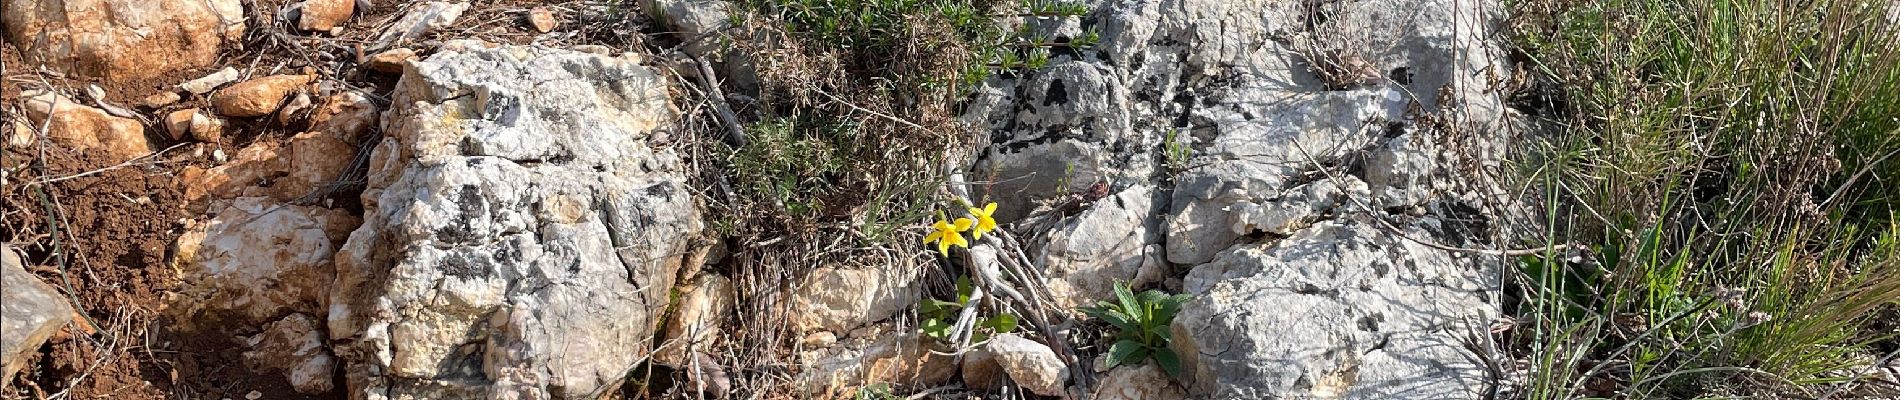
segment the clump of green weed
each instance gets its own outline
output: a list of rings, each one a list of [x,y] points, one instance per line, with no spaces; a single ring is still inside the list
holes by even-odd
[[[1151,289],[1137,295],[1123,282],[1116,282],[1114,289],[1118,302],[1100,302],[1094,306],[1086,307],[1081,310],[1085,315],[1105,321],[1116,329],[1115,341],[1108,349],[1107,366],[1111,368],[1125,364],[1137,364],[1152,358],[1168,375],[1179,377],[1182,372],[1180,358],[1169,346],[1171,339],[1171,323],[1181,307],[1190,297],[1184,294],[1171,295]]]

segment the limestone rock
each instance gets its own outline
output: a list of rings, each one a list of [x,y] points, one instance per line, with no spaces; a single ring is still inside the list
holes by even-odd
[[[885,319],[914,306],[921,295],[915,271],[908,271],[901,268],[872,266],[864,268],[821,267],[809,274],[790,296],[789,323],[800,332],[822,330],[843,333],[868,323]]]
[[[179,183],[189,210],[204,211],[211,201],[244,197],[267,197],[279,202],[320,200],[321,195],[345,173],[355,158],[359,147],[343,132],[325,130],[306,132],[292,137],[283,144],[267,142],[256,143],[239,150],[230,161],[211,168],[187,167],[181,172]],[[200,137],[201,126],[193,124],[193,137]],[[204,117],[201,112],[200,117],[215,121],[215,117]]]
[[[176,91],[166,90],[146,97],[141,100],[139,105],[147,109],[158,109],[175,103],[183,99]]]
[[[660,362],[675,365],[684,365],[692,353],[712,350],[720,336],[720,322],[734,309],[735,295],[730,279],[714,274],[708,274],[700,277],[677,303],[665,329],[661,348],[657,350],[654,359]]]
[[[203,95],[211,92],[224,85],[236,81],[240,76],[240,72],[236,69],[232,67],[226,67],[217,71],[199,78],[184,82],[178,85],[180,89],[195,95]]]
[[[242,354],[246,367],[256,371],[281,372],[295,391],[307,394],[318,394],[327,393],[334,389],[333,375],[337,367],[337,360],[326,348],[321,326],[317,320],[305,314],[296,313],[265,325],[262,332],[244,339],[249,349]]]
[[[1194,394],[1226,398],[1266,398],[1289,397],[1442,399],[1477,399],[1487,384],[1482,365],[1456,343],[1472,328],[1466,321],[1489,321],[1500,313],[1484,294],[1498,289],[1495,273],[1499,260],[1435,249],[1388,234],[1371,221],[1333,220],[1300,231],[1273,245],[1240,245],[1193,269],[1183,281],[1184,290],[1195,296],[1173,321],[1173,346],[1184,358],[1185,380]],[[1434,237],[1433,232],[1417,231],[1414,237]]]
[[[299,29],[310,31],[327,32],[348,22],[354,12],[356,0],[304,0],[300,5],[298,24]]]
[[[1180,285],[1197,296],[1175,321],[1173,341],[1191,369],[1185,386],[1191,398],[1473,398],[1480,373],[1450,346],[1463,333],[1455,321],[1496,314],[1496,306],[1481,301],[1495,291],[1498,262],[1434,250],[1399,235],[1460,247],[1491,248],[1511,240],[1516,219],[1493,210],[1519,210],[1517,196],[1481,171],[1506,169],[1503,156],[1516,138],[1503,102],[1488,90],[1483,77],[1505,75],[1504,50],[1485,34],[1502,19],[1495,3],[1427,0],[1380,2],[1235,2],[1211,0],[1164,0],[1098,3],[1088,19],[1102,41],[1091,51],[1053,53],[1048,67],[1020,75],[992,77],[974,91],[961,119],[987,131],[991,142],[965,174],[994,184],[988,197],[1000,203],[999,219],[1046,241],[1030,255],[1044,258],[1051,272],[1051,291],[1078,278],[1142,279],[1114,260],[1140,243],[1158,244],[1167,264],[1193,269]],[[1163,179],[1173,180],[1173,191],[1159,200],[1158,240],[1088,236],[1087,224],[1131,226],[1149,216],[1084,191],[1098,184],[1115,193]],[[1086,32],[1077,18],[1020,20],[1022,30],[1060,40]],[[1187,146],[1184,169],[1157,162],[1181,157],[1156,151],[1167,146]],[[1327,60],[1349,61],[1350,71],[1319,71],[1311,67]],[[1315,6],[1328,18],[1312,19]]]
[[[693,38],[717,30],[724,29],[729,23],[729,3],[719,0],[644,0],[641,5],[643,9],[651,10],[682,39]],[[702,58],[711,56],[720,46],[714,41],[702,40],[686,44],[684,49],[688,53]]]
[[[556,27],[558,22],[553,12],[545,7],[535,7],[529,10],[528,19],[529,23],[537,32],[544,33],[550,32]]]
[[[103,78],[108,82],[126,82],[158,78],[177,72],[212,65],[217,61],[222,44],[238,42],[242,37],[245,21],[242,4],[236,0],[178,1],[119,0],[19,0],[0,3],[0,26],[4,27],[6,37],[29,63],[35,63],[78,76]]]
[[[313,105],[313,100],[309,93],[304,91],[297,91],[286,101],[276,113],[276,121],[278,125],[288,125],[292,122],[304,116],[305,112],[309,110]]]
[[[29,127],[24,122],[17,120],[7,122],[6,143],[6,147],[12,149],[24,149],[29,148],[38,142],[38,135]]]
[[[1036,394],[1046,396],[1064,396],[1069,373],[1067,368],[1050,347],[1014,334],[1000,334],[990,339],[985,348],[994,361],[1007,376],[1019,386]]]
[[[28,92],[22,94],[27,121],[35,127],[46,126],[45,137],[57,144],[83,150],[100,151],[122,161],[144,156],[152,152],[150,145],[144,134],[143,124],[138,120],[114,116],[102,110],[77,103],[74,99],[52,92]]]
[[[191,224],[177,240],[173,267],[180,271],[181,285],[170,309],[179,317],[181,331],[221,332],[225,329],[260,326],[289,314],[324,315],[334,274],[333,256],[343,240],[360,221],[345,211],[278,203],[267,198],[247,197],[230,201],[209,220]]]
[[[1111,370],[1099,377],[1092,400],[1183,400],[1188,398],[1184,388],[1169,379],[1164,370],[1151,362],[1138,365],[1122,366]]]
[[[460,15],[469,8],[469,3],[463,2],[430,1],[413,5],[405,15],[383,31],[374,42],[373,49],[380,50],[422,37],[431,32],[451,26]]]
[[[361,140],[379,121],[381,110],[365,94],[355,91],[344,91],[329,96],[311,113],[309,131],[330,133],[345,140],[353,142]]]
[[[170,139],[177,141],[184,140],[189,138],[193,120],[199,113],[198,109],[192,108],[173,111],[167,114],[163,121]]]
[[[1058,308],[1069,309],[1093,304],[1097,301],[1112,299],[1115,282],[1124,281],[1136,286],[1159,281],[1165,276],[1166,268],[1162,253],[1158,195],[1152,186],[1139,185],[1095,202],[1092,207],[1064,220],[1046,234],[1039,237],[1029,245],[1047,271],[1049,290]]]
[[[860,349],[842,345],[832,350],[836,353],[809,364],[795,380],[798,387],[807,391],[805,398],[839,398],[869,384],[884,383],[906,387],[927,388],[950,381],[958,371],[954,357],[933,353],[932,350],[945,351],[936,340],[915,332],[906,332],[900,334],[884,335]]]
[[[1000,389],[1009,382],[1009,376],[999,363],[995,354],[986,349],[975,349],[965,353],[960,366],[961,377],[965,385],[975,390],[992,391]]]
[[[308,75],[278,75],[254,79],[236,84],[218,91],[210,100],[220,115],[235,117],[255,117],[267,115],[278,110],[292,94],[314,79]]]
[[[66,298],[52,287],[24,269],[23,260],[13,247],[0,244],[0,285],[6,289],[0,291],[0,382],[10,382],[15,373],[26,367],[26,358],[37,350],[48,338],[73,319],[74,311]]]
[[[396,48],[376,53],[365,60],[364,67],[376,72],[388,74],[402,74],[404,64],[417,58],[416,52],[408,48]]]
[[[1022,82],[1010,84],[1017,88],[991,87],[980,89],[966,118],[988,126],[999,140],[977,159],[971,175],[995,182],[988,197],[998,203],[997,220],[1005,223],[1026,217],[1039,201],[1056,199],[1083,192],[1098,182],[1119,188],[1151,182],[1152,157],[1134,149],[1154,149],[1160,136],[1134,127],[1129,108],[1132,98],[1117,73],[1096,63],[1057,62]],[[1029,95],[1020,99],[1013,96],[1019,91]]]
[[[222,140],[222,134],[226,125],[224,119],[218,117],[205,112],[200,111],[193,114],[190,123],[190,135],[191,139],[201,142],[210,143],[220,143]]]
[[[619,386],[628,372],[647,356],[692,234],[703,227],[676,153],[647,146],[648,135],[673,119],[663,78],[634,60],[539,47],[446,46],[427,60],[414,62],[399,83],[383,122],[387,139],[370,156],[364,222],[339,253],[328,327],[354,399],[491,398],[591,399]]]

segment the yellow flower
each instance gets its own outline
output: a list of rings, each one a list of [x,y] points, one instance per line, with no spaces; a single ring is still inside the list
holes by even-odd
[[[993,202],[989,202],[984,208],[969,208],[969,213],[976,217],[975,231],[973,233],[974,238],[980,240],[983,234],[990,231],[996,230],[998,226],[993,217],[997,204]]]
[[[949,247],[953,245],[968,247],[970,243],[963,238],[960,232],[970,229],[975,222],[968,218],[958,218],[954,224],[939,220],[933,226],[934,231],[923,240],[925,244],[937,242],[940,253],[947,257]]]

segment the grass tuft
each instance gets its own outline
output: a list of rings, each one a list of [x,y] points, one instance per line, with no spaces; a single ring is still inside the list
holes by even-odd
[[[1512,34],[1538,78],[1562,94],[1548,103],[1546,125],[1558,131],[1539,179],[1549,189],[1552,242],[1595,243],[1591,254],[1523,259],[1518,349],[1532,365],[1522,387],[1526,397],[1540,399],[1587,397],[1680,398],[1745,395],[1814,397],[1830,391],[1866,389],[1840,385],[1876,357],[1870,345],[1890,342],[1893,336],[1870,328],[1900,295],[1899,242],[1891,199],[1900,191],[1895,175],[1900,144],[1900,32],[1892,28],[1885,2],[1836,1],[1612,0],[1597,1],[1527,0],[1516,3]]]

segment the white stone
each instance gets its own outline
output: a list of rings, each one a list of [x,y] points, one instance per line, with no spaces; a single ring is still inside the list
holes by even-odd
[[[446,46],[430,58],[412,63],[393,93],[393,107],[382,116],[386,140],[371,158],[364,223],[338,253],[338,277],[327,324],[339,357],[345,361],[349,395],[376,398],[593,398],[615,387],[648,354],[690,239],[703,227],[677,153],[647,146],[647,135],[672,120],[667,90],[660,76],[633,60],[541,47]]]

